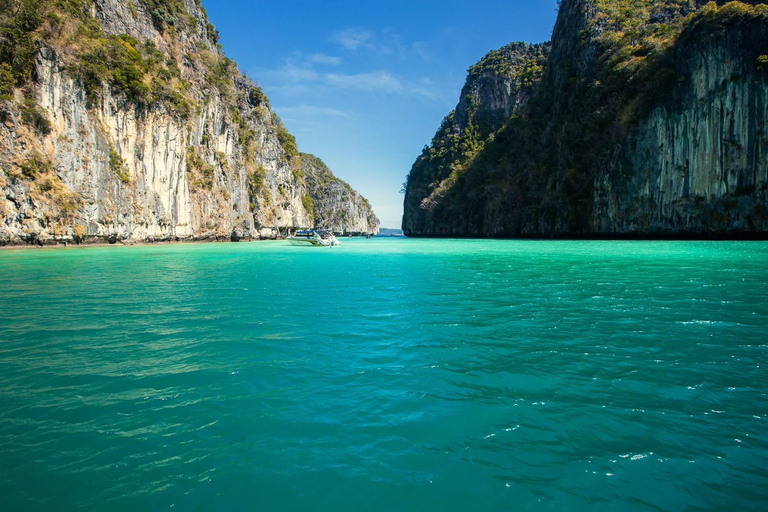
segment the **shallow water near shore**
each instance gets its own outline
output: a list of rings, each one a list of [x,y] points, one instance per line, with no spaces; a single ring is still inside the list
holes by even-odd
[[[0,487],[4,510],[257,510],[261,511],[524,510],[764,510],[768,492],[768,242],[619,242],[342,239],[342,248],[293,248],[282,242],[0,251]]]

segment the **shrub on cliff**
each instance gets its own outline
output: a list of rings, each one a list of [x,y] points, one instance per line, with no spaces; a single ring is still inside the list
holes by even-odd
[[[258,166],[252,167],[248,167],[246,175],[248,194],[252,210],[256,210],[258,205],[257,202],[260,198],[264,204],[270,204],[270,196],[265,194],[265,187],[267,175],[267,172],[263,165],[259,164]]]
[[[151,41],[141,43],[127,35],[106,35],[95,18],[89,14],[90,0],[60,0],[56,2],[43,2],[39,0],[0,0],[0,88],[7,91],[0,94],[7,95],[8,72],[12,73],[16,87],[24,87],[34,82],[35,60],[42,46],[54,48],[60,58],[66,61],[70,73],[83,81],[88,99],[92,102],[98,98],[102,83],[108,83],[117,94],[122,95],[131,103],[144,108],[154,108],[162,104],[172,113],[185,119],[193,110],[194,102],[189,95],[189,83],[182,79],[177,63],[157,50]],[[171,13],[174,21],[185,12],[181,0],[141,0],[150,11]],[[167,20],[160,25],[167,27]]]
[[[249,94],[249,101],[250,105],[254,107],[258,107],[263,105],[270,109],[269,100],[266,95],[260,87],[255,86],[250,89]]]
[[[131,180],[129,171],[126,168],[123,159],[117,151],[114,145],[110,144],[109,159],[109,165],[110,169],[114,172],[123,183],[130,183]]]
[[[195,190],[202,188],[210,190],[214,186],[215,167],[209,164],[199,155],[196,147],[188,147],[186,156],[187,172],[190,176],[190,184],[192,189]]]
[[[40,36],[38,30],[46,20],[47,5],[39,0],[0,0],[0,63],[6,64],[11,68],[16,80],[16,85],[21,86],[31,81],[34,71],[34,62],[39,49]]]
[[[315,215],[315,211],[314,202],[312,198],[309,194],[305,194],[302,198],[302,204],[307,213],[308,217],[312,223],[314,223]]]
[[[40,153],[38,152],[31,152],[20,166],[22,174],[25,178],[32,180],[37,179],[39,175],[50,173],[54,169],[49,159]]]
[[[52,129],[52,125],[45,110],[38,105],[36,99],[28,96],[24,100],[20,108],[22,119],[27,125],[35,129],[42,135],[48,135]]]
[[[7,63],[2,63],[0,66],[0,99],[10,100],[12,97],[13,91],[16,85],[16,79],[13,72],[13,68]]]
[[[277,131],[277,136],[281,146],[285,153],[286,158],[289,160],[299,156],[299,151],[297,146],[295,137],[288,131],[280,119],[274,112],[272,116],[272,121]]]
[[[146,7],[152,18],[155,27],[159,30],[163,30],[171,26],[174,26],[181,15],[186,13],[182,0],[138,0]]]
[[[188,83],[181,78],[181,74],[175,62],[165,59],[152,42],[141,44],[135,39],[127,35],[96,37],[89,42],[88,49],[79,54],[77,62],[73,70],[74,74],[82,79],[89,101],[93,102],[98,98],[102,83],[108,83],[116,93],[122,95],[132,103],[148,109],[161,104],[167,106],[172,113],[183,118],[187,117],[193,109],[193,102],[187,95]]]

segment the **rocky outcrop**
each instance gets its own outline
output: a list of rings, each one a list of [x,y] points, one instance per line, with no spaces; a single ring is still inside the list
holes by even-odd
[[[344,235],[378,234],[380,223],[376,217],[368,201],[342,180],[336,177],[320,159],[312,155],[302,154],[302,168],[304,173],[308,191],[308,197],[305,201],[314,214],[314,223],[318,228],[331,230]]]
[[[443,121],[430,146],[426,146],[410,172],[405,193],[403,229],[412,235],[427,234],[439,228],[435,223],[441,217],[434,215],[435,209],[445,200],[445,196],[455,184],[457,176],[481,148],[485,141],[493,138],[509,119],[517,117],[530,99],[539,80],[549,51],[549,44],[531,45],[523,43],[513,43],[498,50],[492,51],[470,69],[457,106]]]
[[[597,231],[608,233],[650,232],[662,234],[687,233],[701,234],[768,233],[768,211],[765,206],[768,190],[768,73],[756,65],[760,50],[766,50],[768,41],[768,17],[761,22],[745,20],[734,24],[725,24],[713,33],[710,26],[693,26],[684,34],[676,49],[674,69],[681,82],[673,89],[673,101],[664,102],[641,121],[622,149],[622,156],[598,172],[595,182],[594,224]]]
[[[535,85],[540,79],[550,48],[550,44],[538,44],[512,43],[490,53],[469,69],[467,81],[462,90],[460,100],[455,110],[453,127],[454,131],[461,132],[473,126],[479,130],[482,137],[486,137],[501,128],[508,119],[518,115],[532,95]]]
[[[454,164],[450,173],[432,173],[424,157],[440,146],[438,137],[414,164],[406,188],[404,229],[410,236],[601,237],[768,237],[766,132],[768,89],[768,7],[759,3],[649,0],[634,4],[629,11],[621,0],[563,0],[544,68],[523,106],[498,129],[472,148],[450,155]],[[501,112],[496,101],[489,102],[495,112]]]
[[[47,6],[41,23],[23,35],[38,42],[29,79],[6,63],[2,69],[14,71],[18,79],[10,93],[0,96],[0,244],[114,241],[145,242],[175,240],[272,238],[283,228],[313,226],[313,212],[308,210],[305,198],[313,192],[302,176],[302,163],[293,138],[270,108],[268,100],[257,86],[242,75],[216,44],[217,34],[197,0],[145,1],[94,0],[82,2],[82,9]],[[321,207],[344,209],[328,200]],[[109,59],[109,69],[98,59]]]

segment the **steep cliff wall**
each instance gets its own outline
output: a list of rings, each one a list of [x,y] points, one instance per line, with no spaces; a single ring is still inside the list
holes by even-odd
[[[0,244],[130,240],[137,241],[262,238],[275,236],[280,227],[313,227],[312,212],[307,211],[304,198],[310,193],[302,176],[302,162],[294,140],[273,112],[265,95],[226,58],[217,44],[218,35],[198,0],[85,0],[54,4],[32,0],[3,0],[3,28],[0,45]]]
[[[768,233],[767,187],[768,183],[768,70],[757,65],[761,52],[768,52],[768,9],[763,17],[746,16],[731,5],[716,12],[699,12],[682,35],[675,49],[671,66],[679,82],[671,90],[670,99],[663,102],[641,121],[624,146],[622,157],[598,172],[595,185],[594,221],[596,230],[609,233],[653,232],[660,234],[682,232],[695,234]]]
[[[435,217],[434,212],[445,200],[445,196],[454,186],[458,177],[472,160],[497,133],[509,119],[517,116],[533,94],[534,88],[540,79],[549,49],[549,45],[529,45],[522,43],[513,43],[490,53],[469,69],[467,81],[461,92],[460,100],[455,110],[447,115],[429,146],[426,146],[410,172],[406,189],[403,223],[404,230],[411,234],[425,234],[440,229],[440,215]]]
[[[328,167],[318,158],[312,155],[302,154],[302,167],[308,190],[308,195],[305,201],[314,218],[314,225],[322,229],[328,229],[338,233],[347,234],[378,234],[380,223],[376,217],[368,201],[342,180],[334,176]]]
[[[718,7],[714,2],[646,0],[632,3],[630,10],[623,0],[563,0],[544,71],[522,109],[508,119],[492,140],[473,152],[459,171],[439,184],[439,197],[422,187],[420,157],[411,172],[406,191],[404,230],[413,236],[768,236],[765,220],[766,120],[768,7],[734,2]]]

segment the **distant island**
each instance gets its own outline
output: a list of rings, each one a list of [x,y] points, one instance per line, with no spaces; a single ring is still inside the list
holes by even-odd
[[[377,236],[384,237],[401,237],[405,236],[402,230],[403,229],[380,228]]]

